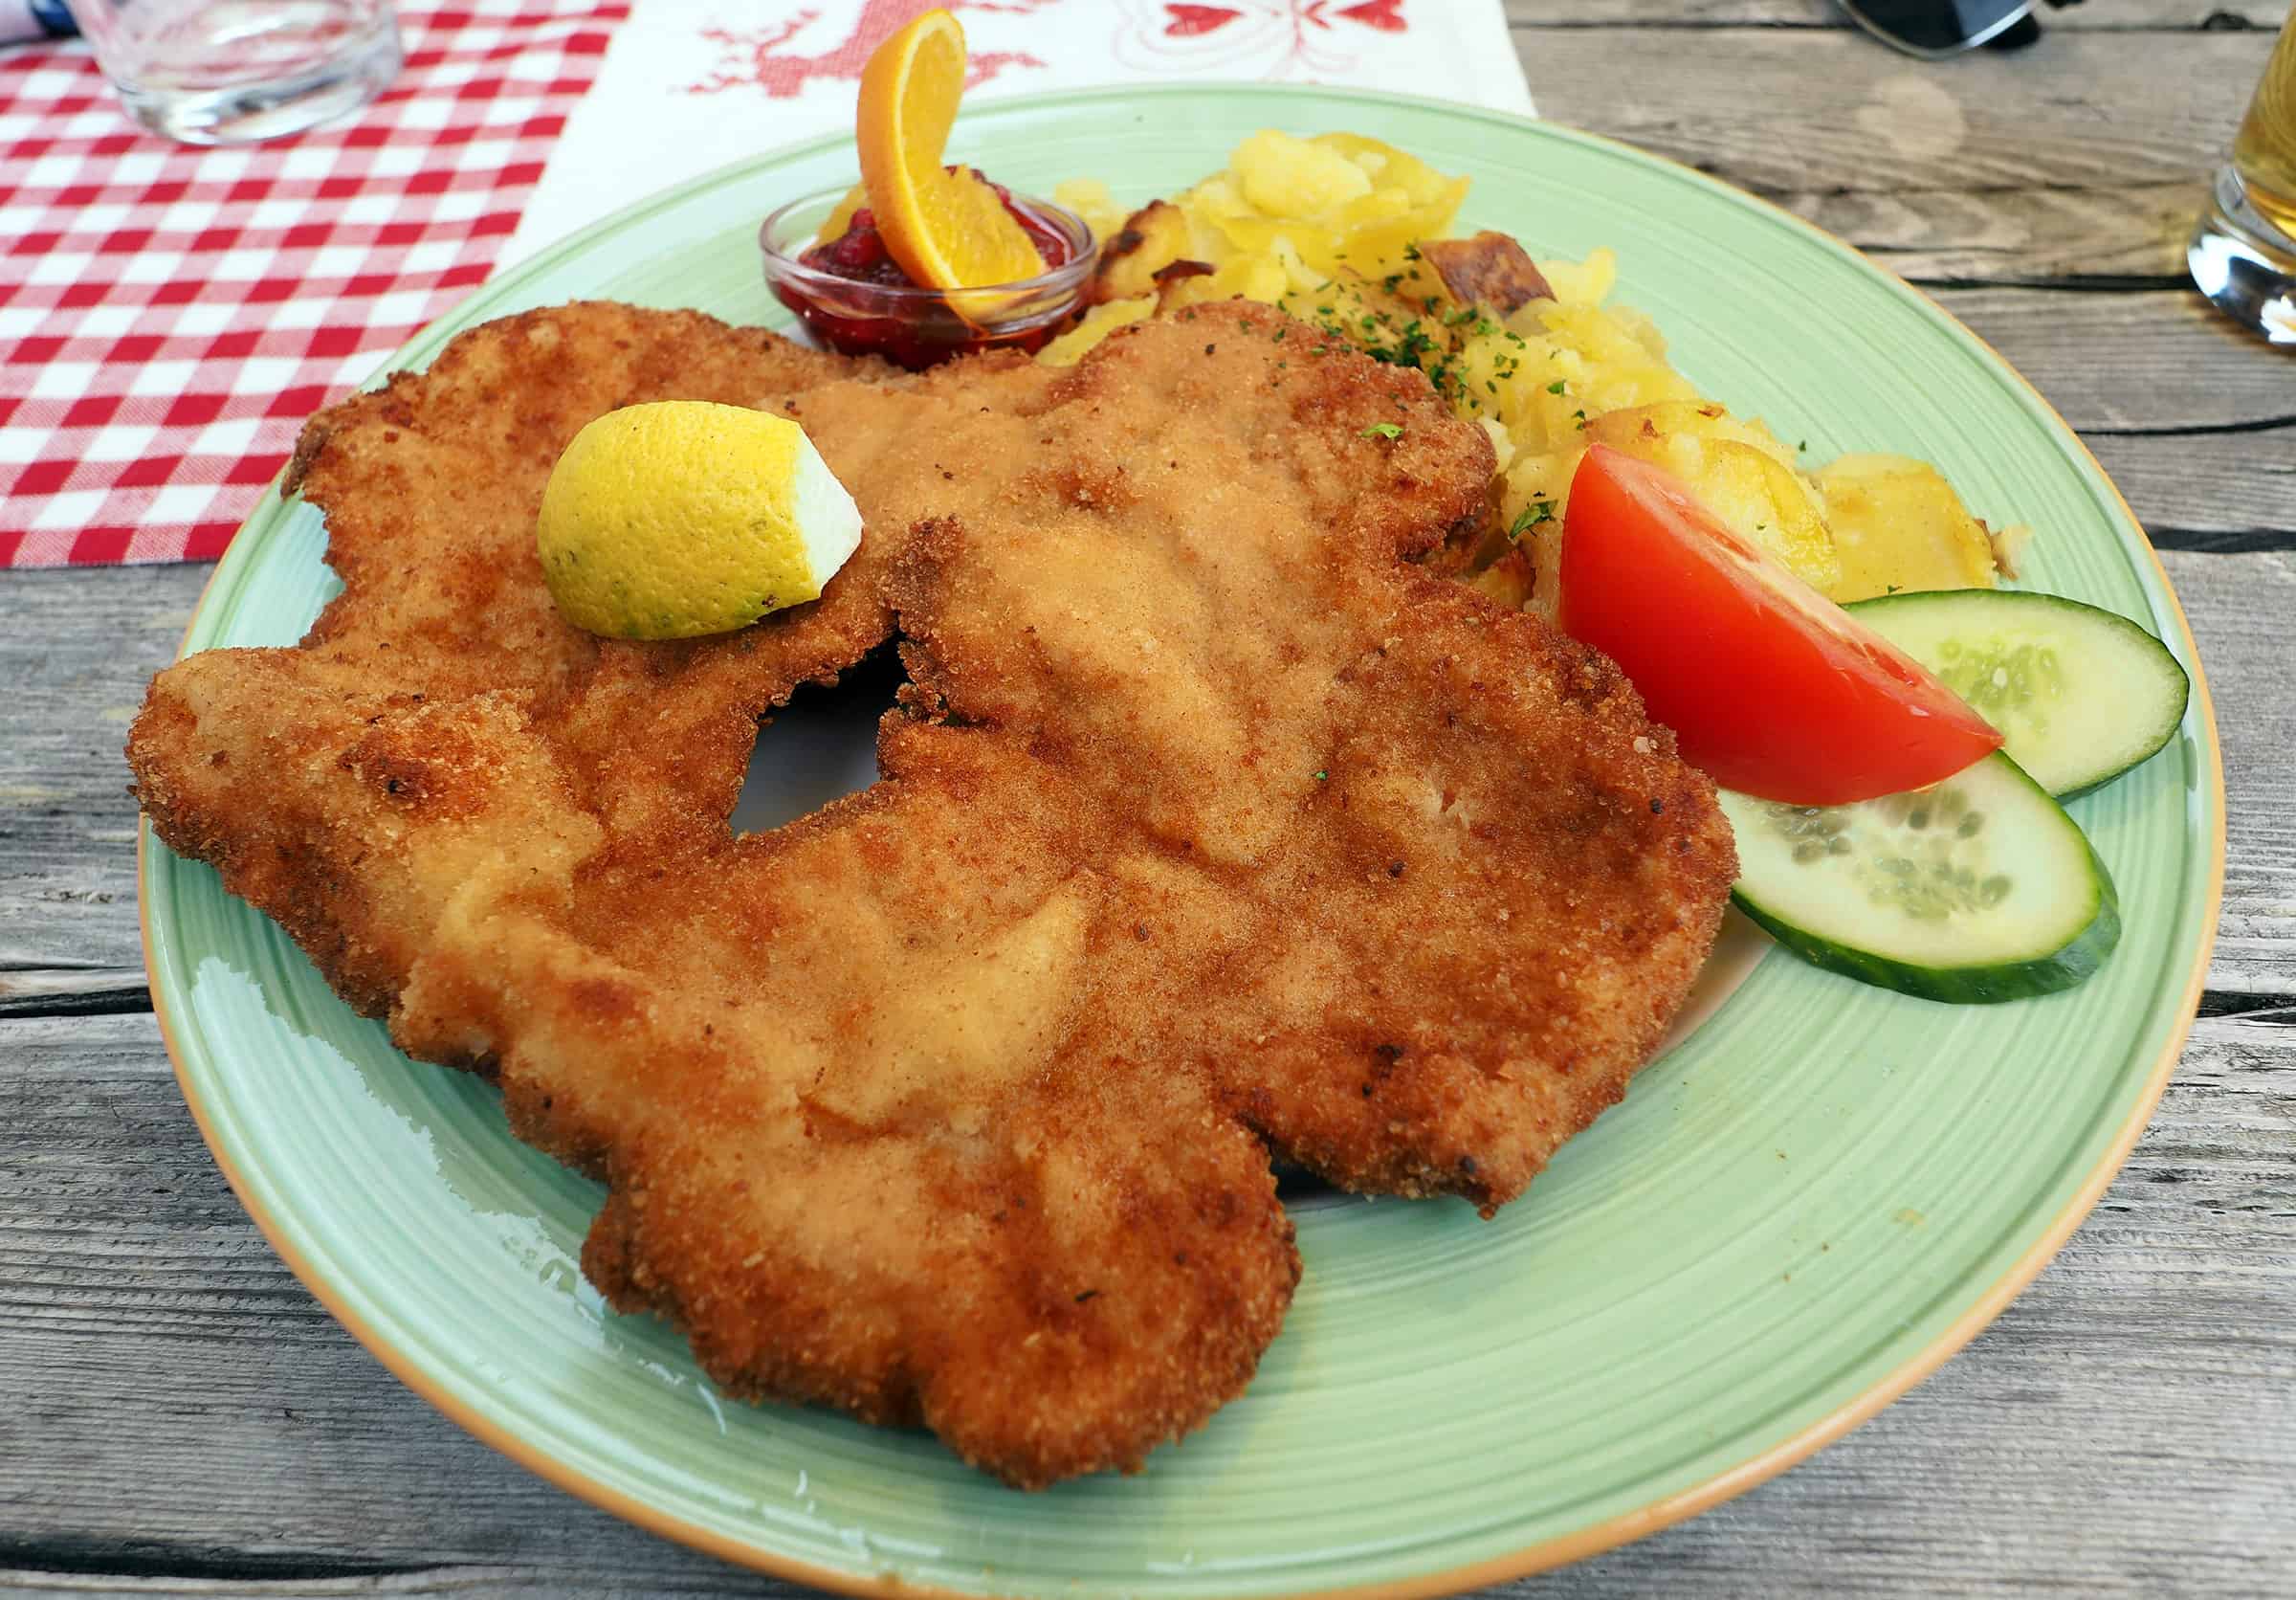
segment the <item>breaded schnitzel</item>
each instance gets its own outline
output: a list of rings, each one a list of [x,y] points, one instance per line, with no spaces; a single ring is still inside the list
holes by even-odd
[[[609,1186],[583,1266],[615,1305],[673,1320],[714,1379],[740,1396],[830,1403],[874,1422],[923,1422],[967,1459],[1023,1487],[1141,1460],[1243,1389],[1286,1310],[1300,1266],[1268,1168],[1271,1150],[1354,1189],[1505,1203],[1609,1103],[1660,1038],[1712,940],[1735,863],[1712,793],[1605,659],[1411,563],[1486,511],[1490,448],[1413,373],[1376,365],[1264,308],[1235,302],[1127,331],[1066,372],[993,357],[897,378],[692,315],[578,304],[475,328],[421,374],[332,409],[310,427],[293,471],[325,513],[344,589],[298,649],[203,653],[160,674],[128,743],[143,805],[169,847],[213,863],[411,1055],[492,1074],[516,1133]],[[863,546],[819,602],[709,641],[627,645],[577,633],[552,611],[533,549],[533,516],[552,461],[580,424],[615,406],[670,396],[740,401],[797,415],[865,512]],[[759,716],[886,637],[896,618],[911,681],[880,728],[880,783],[784,829],[735,837],[727,825]]]

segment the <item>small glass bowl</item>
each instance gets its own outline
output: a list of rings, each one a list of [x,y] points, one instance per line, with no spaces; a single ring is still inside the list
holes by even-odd
[[[1032,353],[1049,342],[1079,305],[1097,260],[1097,244],[1081,216],[1036,197],[1014,195],[1013,204],[1068,243],[1072,253],[1068,261],[1025,281],[951,291],[857,282],[806,265],[799,257],[815,244],[818,229],[852,186],[847,185],[807,195],[778,208],[764,219],[759,234],[767,287],[827,345],[844,354],[876,354],[914,371],[980,349],[1011,348]]]

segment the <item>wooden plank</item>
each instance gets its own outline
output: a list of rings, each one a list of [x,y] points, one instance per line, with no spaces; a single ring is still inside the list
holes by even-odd
[[[2296,397],[2285,354],[2241,333],[2188,289],[2090,294],[2016,288],[1937,289],[1932,298],[2010,361],[2085,438],[2144,523],[2163,544],[2296,550]]]
[[[199,1582],[246,1581],[245,1591],[446,1593],[476,1587],[573,1594],[758,1592],[761,1584],[584,1507],[474,1441],[394,1382],[297,1284],[236,1208],[177,1097],[148,1016],[0,1023],[13,1140],[0,1204],[0,1402],[11,1448],[0,1452],[0,1587],[190,1592]],[[2132,1163],[2060,1262],[1990,1332],[1912,1396],[1814,1461],[1715,1514],[1578,1569],[1560,1585],[1569,1593],[1911,1593],[2050,1582],[2082,1593],[2263,1591],[2296,1580],[2296,1027],[2253,1020],[2206,1019]]]
[[[1858,247],[1889,271],[1924,285],[1995,282],[2043,285],[2062,280],[2151,283],[2183,279],[2186,243],[2195,219],[2206,203],[2208,180],[2204,162],[2187,178],[2117,187],[2009,187],[1976,191],[1943,186],[1846,189],[1794,188],[1766,192],[1764,196]]]
[[[210,567],[201,565],[0,572],[0,680],[6,735],[0,738],[0,1005],[32,979],[15,976],[27,967],[76,970],[92,975],[143,967],[135,913],[134,860],[135,812],[121,747],[150,674],[173,656]]]
[[[2288,757],[2296,743],[2296,678],[2291,672],[2291,617],[2296,617],[2296,555],[2282,553],[2224,556],[2168,550],[2161,557],[2199,638],[2202,666],[2215,695],[2228,787],[2227,866],[2223,907],[2209,982],[2212,989],[2296,997],[2296,765]]]
[[[21,621],[0,646],[0,674],[18,672],[21,732],[0,746],[0,1011],[112,1010],[139,1003],[141,949],[134,913],[133,809],[116,745],[145,678],[172,655],[180,623],[205,570],[184,567],[0,576],[0,605]],[[2233,794],[2232,870],[2212,987],[2245,993],[2296,993],[2296,797],[2285,753],[2296,744],[2296,703],[2287,691],[2286,617],[2296,613],[2296,558],[2285,553],[2229,555],[2171,551],[2164,558],[2188,610],[2217,695]],[[2291,541],[2288,456],[2263,456],[2250,433],[2208,437],[2100,437],[2099,450],[2145,515],[2202,521],[2279,514],[2272,536]],[[25,641],[44,637],[57,641],[44,652]],[[2017,343],[2018,325],[1993,328]]]
[[[2296,428],[2296,387],[2287,354],[2242,333],[2193,291],[2180,288],[2147,292],[2075,293],[2020,288],[1936,289],[1932,298],[1989,344],[2042,393],[2072,427],[2086,435],[2192,433],[2217,430],[2251,430],[2276,423]],[[2248,433],[2224,438],[2210,470],[2220,470],[2235,458],[2249,458],[2275,472],[2283,486],[2270,525],[2296,527],[2296,459],[2280,441]],[[2177,514],[2176,506],[2139,506],[2146,520]]]
[[[1586,0],[1561,9],[1545,0],[1504,0],[1510,28],[1525,31],[1584,30],[1637,27],[1689,31],[1739,27],[1854,31],[1855,26],[1833,0]],[[2062,11],[2036,4],[2045,33],[2062,32],[2277,31],[2289,8],[2273,0],[2116,0],[2112,5],[2075,5]],[[2010,58],[2030,62],[2037,75],[2054,73],[2057,58],[2042,46]]]
[[[2189,181],[2221,157],[2273,43],[2262,33],[2183,33],[2147,36],[2140,50],[2114,33],[2069,33],[2054,42],[2056,57],[2042,75],[2019,57],[1980,52],[1940,71],[1885,50],[1847,31],[1724,30],[1699,35],[1691,46],[1670,30],[1527,31],[1516,35],[1545,115],[1600,130],[1769,191],[1835,190],[2097,189]],[[1695,49],[1697,71],[1685,71],[1685,49]],[[1758,94],[1762,114],[1748,115],[1749,98]]]
[[[2188,434],[2089,435],[2087,443],[2161,547],[2286,551],[2296,547],[2296,535],[2285,525],[2290,504],[2296,501],[2296,425],[2268,431],[2205,438]]]
[[[2140,50],[2116,32],[2064,32],[2024,55],[1979,52],[1943,67],[1915,62],[1843,27],[1521,27],[1513,36],[1542,115],[1628,141],[1768,196],[1881,256],[1908,278],[1937,282],[2181,281],[2181,245],[2272,44],[2265,31],[2148,33]]]

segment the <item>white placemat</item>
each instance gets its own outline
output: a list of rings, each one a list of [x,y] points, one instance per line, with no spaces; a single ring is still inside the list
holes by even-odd
[[[598,78],[575,110],[496,270],[518,263],[574,230],[664,187],[775,146],[850,125],[859,74],[872,49],[934,0],[815,0],[741,5],[735,0],[640,0],[615,33]],[[1124,82],[1229,80],[1301,81],[1439,94],[1462,101],[1532,115],[1533,104],[1497,0],[952,0],[967,33],[974,81],[968,93],[981,98]]]

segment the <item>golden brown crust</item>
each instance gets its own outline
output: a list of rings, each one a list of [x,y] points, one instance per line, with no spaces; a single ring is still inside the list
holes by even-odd
[[[1426,241],[1420,246],[1421,254],[1454,300],[1462,305],[1481,307],[1503,318],[1532,300],[1555,299],[1553,288],[1527,251],[1512,237],[1486,230],[1467,239]]]
[[[1067,373],[994,359],[897,379],[689,314],[573,306],[474,329],[434,366],[316,419],[294,472],[326,514],[344,590],[298,650],[207,653],[161,674],[129,740],[143,805],[170,847],[212,862],[414,1056],[490,1071],[516,1134],[609,1185],[583,1265],[614,1305],[668,1317],[727,1389],[929,1426],[966,1458],[1022,1486],[1140,1461],[1242,1390],[1287,1308],[1300,1266],[1267,1167],[1270,1147],[1355,1189],[1503,1203],[1622,1091],[1679,1003],[1712,936],[1733,864],[1713,797],[1605,660],[1411,564],[1486,508],[1490,447],[1410,373],[1314,344],[1273,311],[1235,303],[1125,331]],[[675,395],[755,403],[799,417],[864,508],[865,543],[821,601],[727,637],[653,647],[590,639],[557,619],[531,551],[533,511],[555,454],[582,422],[616,405]],[[834,676],[889,633],[896,610],[913,682],[881,729],[879,785],[769,834],[727,830],[755,723],[802,682]]]

